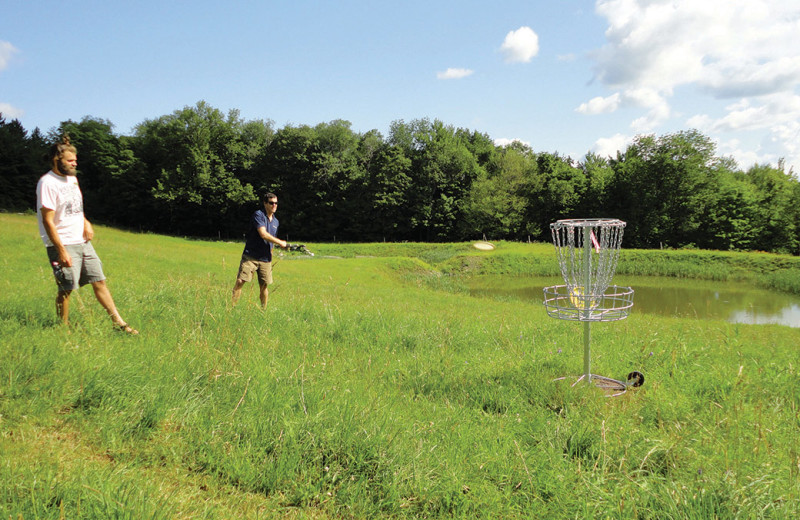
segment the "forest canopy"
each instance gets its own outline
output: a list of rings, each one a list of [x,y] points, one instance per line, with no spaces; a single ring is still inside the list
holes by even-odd
[[[539,152],[519,142],[499,147],[486,134],[427,119],[393,121],[386,136],[375,130],[355,133],[347,120],[277,128],[272,120],[243,120],[235,109],[226,114],[202,101],[163,116],[141,122],[130,135],[116,135],[112,122],[88,116],[79,121],[65,121],[44,136],[38,128],[28,132],[18,120],[7,121],[0,114],[0,211],[35,211],[35,187],[39,177],[50,168],[45,159],[47,147],[62,133],[68,133],[78,150],[80,183],[88,216],[94,221],[128,229],[194,237],[240,239],[262,190],[274,191],[280,199],[281,235],[292,240],[356,242],[379,241],[460,241],[486,237],[491,239],[550,241],[549,223],[562,218],[614,217],[626,221],[625,246],[749,250],[800,254],[800,181],[783,163],[756,165],[742,171],[732,158],[718,157],[712,140],[694,129],[665,135],[641,135],[613,158],[589,153],[579,160],[553,152]]]

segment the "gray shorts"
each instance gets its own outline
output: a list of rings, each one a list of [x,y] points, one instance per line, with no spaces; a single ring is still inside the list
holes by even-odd
[[[249,282],[253,279],[253,274],[257,272],[260,285],[268,285],[273,283],[272,272],[272,263],[260,261],[245,255],[243,255],[241,260],[237,278],[238,279],[244,282]]]
[[[64,246],[72,260],[72,267],[61,266],[57,263],[58,255],[55,247],[47,247],[47,252],[58,287],[63,291],[71,291],[80,286],[106,280],[102,268],[102,263],[96,253],[91,242],[81,244],[70,245]]]

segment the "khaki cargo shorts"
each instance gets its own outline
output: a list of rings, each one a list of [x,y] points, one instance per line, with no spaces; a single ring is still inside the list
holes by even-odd
[[[265,262],[257,260],[243,254],[240,264],[237,279],[245,282],[249,282],[252,280],[254,272],[258,274],[258,280],[260,285],[268,285],[273,283],[272,272],[272,266],[271,262]]]

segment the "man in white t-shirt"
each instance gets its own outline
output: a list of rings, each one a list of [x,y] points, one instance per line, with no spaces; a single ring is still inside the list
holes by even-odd
[[[52,170],[41,177],[37,185],[37,214],[40,234],[48,255],[58,287],[56,302],[57,314],[64,323],[68,323],[70,294],[74,289],[90,283],[97,299],[110,316],[116,328],[130,334],[139,334],[121,318],[106,284],[101,262],[91,243],[94,233],[92,225],[84,216],[82,195],[77,178],[77,149],[69,143],[69,136],[65,136],[50,148]]]

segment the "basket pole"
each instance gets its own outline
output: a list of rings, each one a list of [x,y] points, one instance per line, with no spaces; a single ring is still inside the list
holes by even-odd
[[[590,329],[590,321],[584,321],[584,377],[587,382],[591,382],[591,376],[592,378],[590,363],[590,340],[591,336]]]
[[[592,312],[590,303],[591,271],[591,249],[592,245],[590,239],[591,227],[587,226],[583,228],[583,249],[583,285],[582,304],[584,308],[584,370],[585,378],[587,383],[591,383],[590,356],[590,341],[591,337],[590,328],[590,317]]]

